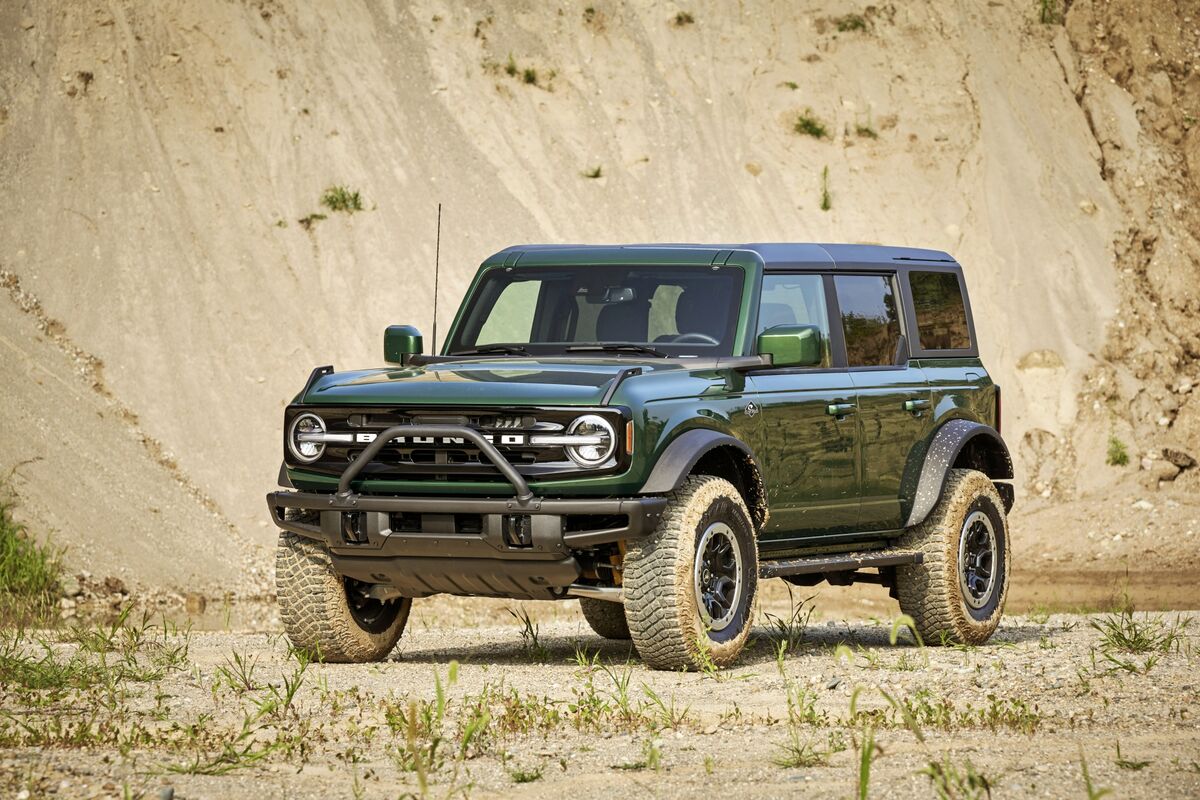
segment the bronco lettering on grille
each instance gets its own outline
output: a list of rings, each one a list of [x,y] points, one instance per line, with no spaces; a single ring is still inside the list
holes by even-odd
[[[469,444],[463,437],[423,437],[419,436],[407,437],[402,436],[393,438],[391,443],[400,444],[450,446],[461,446]],[[481,433],[482,438],[492,444],[509,445],[527,445],[527,436],[523,433],[508,433],[496,435],[485,433]],[[377,433],[356,433],[355,442],[359,444],[369,444],[377,439]]]

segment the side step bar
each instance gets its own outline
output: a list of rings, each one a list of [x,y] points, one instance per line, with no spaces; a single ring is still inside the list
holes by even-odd
[[[907,551],[888,550],[879,552],[851,553],[765,562],[760,565],[759,574],[760,578],[770,578],[794,575],[853,571],[862,568],[885,567],[916,564],[922,563],[924,555],[921,551]]]

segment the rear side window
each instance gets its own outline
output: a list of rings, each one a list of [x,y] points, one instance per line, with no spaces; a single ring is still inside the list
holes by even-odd
[[[969,349],[971,344],[964,303],[958,276],[951,272],[913,272],[908,276],[915,314],[920,348],[926,350],[944,350]]]
[[[834,278],[846,345],[848,366],[889,366],[895,363],[901,333],[896,297],[890,277],[874,275],[836,275]]]

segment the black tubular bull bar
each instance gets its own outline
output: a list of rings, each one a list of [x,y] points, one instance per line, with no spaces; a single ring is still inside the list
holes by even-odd
[[[266,495],[274,523],[283,530],[325,543],[337,573],[369,583],[387,585],[405,596],[417,597],[440,593],[545,599],[561,597],[582,571],[574,551],[649,535],[657,525],[667,502],[663,497],[607,498],[543,498],[535,495],[520,472],[475,429],[453,425],[397,425],[382,431],[342,473],[336,493],[277,491]],[[390,441],[400,436],[455,437],[471,442],[513,486],[513,497],[419,496],[370,495],[354,492],[353,481]],[[625,518],[625,523],[594,527],[565,524],[572,515]],[[393,529],[393,513],[420,515],[420,529]],[[479,515],[478,528],[465,532],[460,530],[460,515]]]

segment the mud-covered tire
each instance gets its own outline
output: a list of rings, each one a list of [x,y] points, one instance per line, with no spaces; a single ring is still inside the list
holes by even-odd
[[[1010,544],[1004,505],[991,480],[980,471],[955,469],[949,471],[940,501],[923,522],[907,531],[897,544],[900,548],[921,551],[924,563],[897,568],[897,593],[902,611],[913,619],[917,630],[926,644],[982,644],[993,634],[1000,622],[1008,588]],[[978,565],[979,558],[972,558],[971,541],[988,540],[989,530],[994,544],[986,591],[977,566],[964,572],[963,564]],[[965,547],[968,557],[959,561]]]
[[[622,603],[590,598],[579,598],[580,610],[591,628],[598,635],[607,639],[620,640],[630,640],[630,633]]]
[[[756,532],[745,503],[735,487],[726,480],[709,476],[692,476],[672,494],[658,526],[652,535],[631,542],[624,560],[623,584],[627,624],[633,642],[644,663],[655,669],[700,669],[712,664],[721,668],[733,663],[743,648],[751,631],[758,576]],[[695,587],[704,571],[696,572],[699,545],[709,546],[719,536],[728,542],[731,561],[736,556],[737,585],[728,604],[727,620],[719,630],[713,628],[707,610],[702,617],[702,591]]]
[[[285,531],[279,537],[276,561],[276,585],[281,619],[289,639],[294,647],[314,659],[329,662],[357,663],[382,660],[390,653],[403,632],[409,615],[411,598],[401,598],[383,603],[368,616],[354,610],[348,597],[346,581],[334,572],[328,553],[320,543]]]

